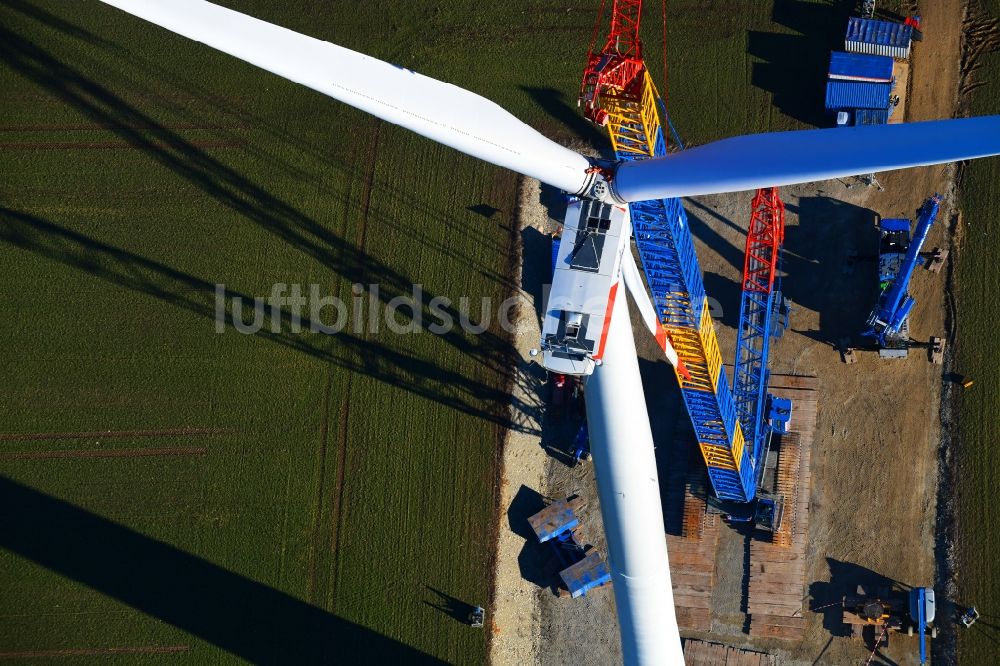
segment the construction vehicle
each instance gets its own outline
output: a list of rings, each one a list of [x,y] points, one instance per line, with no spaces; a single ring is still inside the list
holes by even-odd
[[[851,629],[853,637],[861,637],[866,627],[874,627],[878,641],[888,644],[888,636],[891,631],[912,636],[917,633],[920,639],[920,649],[921,665],[926,663],[926,640],[927,634],[936,639],[937,631],[933,624],[936,618],[936,601],[933,589],[924,587],[905,589],[898,586],[888,586],[880,588],[875,595],[867,595],[862,591],[862,586],[858,586],[857,593],[843,597],[843,623]]]
[[[920,251],[939,211],[941,196],[936,194],[925,202],[919,212],[917,223],[911,238],[909,219],[882,219],[879,223],[879,235],[878,272],[880,295],[867,321],[868,329],[861,335],[873,338],[877,344],[881,358],[906,358],[912,343],[909,332],[909,316],[916,301],[907,292],[915,268],[923,262]]]
[[[875,594],[866,594],[859,584],[855,595],[843,596],[843,622],[856,638],[861,637],[866,627],[873,627],[876,633],[876,641],[888,644],[889,631],[912,636],[916,634],[919,638],[920,664],[927,664],[927,637],[936,638],[938,631],[934,624],[937,618],[937,604],[934,590],[926,587],[908,588],[900,585],[884,586],[878,589]],[[975,607],[958,608],[953,619],[955,623],[967,628],[971,627],[980,616]]]
[[[965,628],[971,628],[979,618],[980,614],[976,608],[973,606],[964,609],[958,614],[957,621],[959,624]]]

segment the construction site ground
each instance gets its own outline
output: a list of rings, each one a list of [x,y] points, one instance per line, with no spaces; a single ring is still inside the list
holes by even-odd
[[[909,585],[933,585],[942,366],[929,364],[927,351],[915,348],[906,360],[886,361],[873,352],[859,352],[857,364],[843,364],[835,346],[840,338],[852,337],[857,343],[877,294],[874,257],[877,251],[875,214],[913,218],[922,201],[937,191],[945,195],[941,214],[924,248],[948,247],[954,200],[952,167],[933,167],[877,175],[884,189],[867,188],[854,181],[833,181],[781,189],[787,212],[782,289],[793,305],[789,331],[772,345],[772,371],[818,377],[819,404],[811,454],[812,488],[803,599],[806,631],[800,640],[750,638],[745,610],[746,538],[723,524],[716,552],[711,631],[683,635],[772,653],[779,664],[863,664],[872,650],[861,641],[842,636],[840,598],[858,585],[894,581]],[[621,658],[612,590],[606,588],[580,600],[560,599],[552,593],[553,576],[541,569],[544,557],[526,526],[526,518],[549,499],[578,494],[589,498],[584,528],[589,541],[606,553],[592,465],[573,466],[567,457],[580,416],[550,413],[540,417],[542,438],[513,433],[505,455],[505,481],[492,647],[493,663],[613,663]],[[735,342],[746,226],[749,220],[751,193],[696,198],[685,202],[725,360],[731,363]],[[952,116],[956,104],[963,5],[961,1],[920,2],[926,37],[913,51],[906,111],[907,122]],[[547,283],[549,234],[560,212],[555,199],[528,182],[522,200],[525,318],[518,342],[523,354],[536,343],[541,284]],[[674,378],[655,345],[636,327],[646,397],[658,450],[672,441],[686,418]],[[910,289],[917,303],[911,318],[911,336],[920,341],[945,334],[945,275],[918,269]],[[918,664],[916,638],[894,637],[888,649],[878,653],[872,663]],[[544,373],[525,361],[518,389],[546,400]],[[660,455],[660,480],[664,482],[670,461]]]

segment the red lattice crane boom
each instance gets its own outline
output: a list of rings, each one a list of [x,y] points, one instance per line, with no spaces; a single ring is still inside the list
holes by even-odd
[[[645,67],[639,33],[642,5],[642,0],[613,0],[610,32],[602,49],[595,53],[597,31],[603,11],[603,4],[589,52],[578,102],[583,108],[586,117],[600,126],[607,122],[607,112],[600,106],[599,97],[607,91],[618,95],[632,87],[643,85]]]

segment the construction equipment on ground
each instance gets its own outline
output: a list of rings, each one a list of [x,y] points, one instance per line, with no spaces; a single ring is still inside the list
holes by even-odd
[[[578,496],[553,502],[527,520],[540,543],[549,543],[552,547],[562,583],[559,594],[576,598],[584,595],[611,582],[609,566],[593,546],[582,543],[579,513],[585,506],[584,500]]]
[[[937,630],[933,624],[936,618],[936,601],[933,589],[923,587],[904,589],[897,586],[884,586],[873,595],[865,595],[862,586],[858,586],[857,594],[843,597],[843,623],[851,629],[853,637],[861,637],[866,627],[874,627],[879,639],[888,644],[889,631],[904,633],[911,636],[915,633],[919,636],[921,665],[926,663],[926,638],[929,634],[933,638],[937,636]]]
[[[862,335],[875,339],[881,358],[905,358],[912,343],[909,331],[909,317],[916,300],[907,292],[915,268],[923,262],[920,251],[940,209],[941,195],[934,195],[927,200],[919,211],[918,219],[912,237],[910,233],[911,223],[909,219],[883,219],[879,221],[878,277],[880,294],[878,300],[867,321],[868,328]]]
[[[919,637],[920,663],[927,664],[927,637],[936,638],[938,633],[935,623],[937,616],[937,604],[934,590],[926,587],[910,588],[896,584],[881,587],[870,595],[859,585],[855,594],[843,596],[843,622],[855,638],[861,637],[866,627],[873,627],[876,633],[875,638],[887,644],[890,631],[911,636],[915,634]],[[980,616],[975,606],[957,609],[952,621],[965,628],[971,627]]]

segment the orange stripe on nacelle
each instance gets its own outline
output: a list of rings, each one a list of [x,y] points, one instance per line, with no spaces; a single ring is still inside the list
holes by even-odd
[[[609,292],[609,297],[601,336],[597,353],[592,356],[596,360],[600,360],[603,356],[604,352],[611,320],[612,312],[615,300],[619,282],[615,282],[612,286]]]

